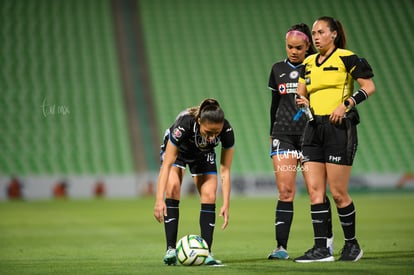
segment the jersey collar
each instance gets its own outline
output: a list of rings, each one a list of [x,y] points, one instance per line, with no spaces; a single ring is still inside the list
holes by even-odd
[[[285,63],[286,63],[291,67],[296,69],[301,67],[302,65],[302,63],[300,63],[296,65],[295,65],[289,61],[288,57],[286,60],[285,58]]]

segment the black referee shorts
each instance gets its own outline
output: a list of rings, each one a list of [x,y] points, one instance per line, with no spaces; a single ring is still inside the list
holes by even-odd
[[[356,124],[352,123],[350,119],[344,118],[341,125],[329,123],[329,115],[326,116],[315,116],[314,121],[308,123],[305,128],[302,147],[302,152],[303,156],[302,163],[309,161],[328,163],[343,165],[352,165],[356,152],[358,143],[357,134],[357,129]]]

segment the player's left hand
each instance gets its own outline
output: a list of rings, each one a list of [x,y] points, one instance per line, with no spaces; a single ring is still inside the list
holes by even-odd
[[[229,218],[229,209],[227,207],[223,206],[220,210],[220,214],[219,215],[220,217],[224,217],[224,222],[221,228],[222,228],[223,231],[226,227],[227,227]]]

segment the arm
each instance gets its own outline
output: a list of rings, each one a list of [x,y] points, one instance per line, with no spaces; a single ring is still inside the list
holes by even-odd
[[[273,90],[271,90],[272,96],[272,98],[270,110],[270,138],[272,135],[273,128],[276,118],[276,113],[279,106],[280,99],[280,95],[277,91]]]
[[[350,103],[349,104],[348,108],[352,108],[352,107],[356,106],[356,102],[355,98],[357,98],[359,104],[361,99],[365,100],[375,92],[375,85],[372,79],[372,78],[365,79],[363,78],[359,78],[356,80],[360,86],[360,89],[350,98],[346,100]],[[334,111],[330,116],[330,119],[332,123],[342,123],[342,119],[344,116],[347,110],[347,108],[344,104],[340,104]],[[364,92],[365,93],[360,92],[361,88]],[[359,96],[355,94],[360,93]]]
[[[234,151],[234,147],[226,149],[222,149],[221,155],[220,168],[220,176],[222,188],[223,202],[223,206],[221,207],[219,216],[224,217],[224,222],[222,226],[222,230],[226,228],[228,224],[229,214],[230,200],[231,184],[230,173],[233,157]]]
[[[306,84],[299,82],[298,85],[297,93],[302,97],[298,98],[300,97],[297,97],[296,102],[297,105],[305,105],[309,106],[309,100],[307,98],[307,91]]]
[[[168,181],[169,174],[172,166],[176,159],[178,154],[178,147],[174,145],[171,141],[168,141],[163,161],[160,170],[157,186],[156,200],[154,210],[154,216],[158,222],[163,222],[163,217],[167,215],[167,209],[165,204],[164,197],[165,192]]]

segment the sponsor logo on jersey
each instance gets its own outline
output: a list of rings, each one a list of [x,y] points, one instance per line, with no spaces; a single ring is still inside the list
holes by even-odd
[[[290,82],[286,83],[280,84],[278,86],[278,90],[280,94],[296,93],[297,92],[297,88],[298,84],[297,82]]]
[[[290,79],[297,79],[299,75],[298,71],[291,71],[289,75]]]
[[[180,138],[182,135],[182,133],[180,129],[179,128],[175,128],[172,133],[172,137],[176,140]]]
[[[287,90],[286,87],[286,83],[282,83],[284,84],[279,84],[278,86],[278,90],[280,94],[286,94]]]

